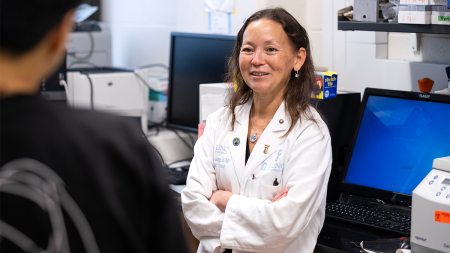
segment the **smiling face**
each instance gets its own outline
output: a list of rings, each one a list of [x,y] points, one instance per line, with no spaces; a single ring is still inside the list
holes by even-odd
[[[287,35],[280,24],[271,20],[263,18],[250,23],[243,34],[242,46],[240,50],[239,59],[239,63],[240,71],[245,82],[253,91],[257,95],[264,95],[277,96],[282,95],[291,75],[293,69],[299,70],[301,66],[301,54],[295,50]]]

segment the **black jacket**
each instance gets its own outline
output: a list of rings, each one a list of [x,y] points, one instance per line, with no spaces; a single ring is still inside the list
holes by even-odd
[[[46,101],[37,96],[18,96],[0,100],[0,167],[12,160],[23,157],[32,158],[46,164],[62,178],[66,189],[81,209],[90,224],[101,252],[186,252],[184,240],[176,209],[160,161],[145,137],[138,128],[123,118],[96,112],[70,109],[66,106]],[[19,200],[8,194],[0,194],[0,219],[22,229],[44,248],[48,242],[48,234],[51,229],[48,222],[36,220],[36,214],[45,217],[30,201]],[[84,252],[83,245],[73,223],[66,216],[66,224],[71,252]],[[10,243],[0,238],[0,252],[11,252]]]

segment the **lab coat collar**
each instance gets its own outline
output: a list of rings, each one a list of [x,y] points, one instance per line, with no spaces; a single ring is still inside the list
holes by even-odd
[[[256,144],[253,149],[252,154],[251,154],[247,163],[247,166],[252,166],[256,167],[274,152],[277,150],[278,145],[283,141],[285,132],[289,127],[290,122],[290,118],[286,114],[285,105],[283,101],[277,110],[272,119],[267,126],[265,130],[259,138]]]
[[[231,138],[236,138],[242,141],[242,145],[233,146],[230,150],[231,160],[232,158],[235,174],[239,183],[239,188],[237,192],[241,192],[245,183],[246,182],[245,177],[242,176],[247,173],[242,169],[246,167],[245,161],[246,149],[247,133],[249,122],[249,115],[252,102],[251,100],[246,103],[235,108],[235,117],[236,117],[234,133],[232,134]]]
[[[267,130],[272,131],[285,131],[289,128],[291,120],[285,109],[285,100],[280,105],[273,117],[266,128]],[[236,117],[236,122],[239,127],[245,127],[247,130],[248,126],[249,116],[252,103],[251,99],[246,103],[236,107],[235,113]]]
[[[279,145],[283,142],[284,136],[289,127],[291,120],[285,109],[284,100],[279,107],[263,133],[259,138],[258,141],[254,147],[246,165],[245,164],[245,156],[241,153],[243,149],[237,150],[231,154],[235,165],[240,165],[233,169],[238,170],[245,166],[244,181],[240,183],[244,186],[241,190],[245,190],[246,183],[251,179],[253,174],[257,167],[269,157],[277,150]],[[248,124],[251,105],[253,101],[249,101],[243,105],[236,108],[236,125],[238,133],[243,138],[247,139]]]

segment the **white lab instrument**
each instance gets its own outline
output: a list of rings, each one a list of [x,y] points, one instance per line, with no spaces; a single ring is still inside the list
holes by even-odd
[[[67,85],[66,89],[67,95],[67,102],[71,107],[87,108],[139,119],[143,132],[147,134],[147,122],[148,100],[149,89],[143,81],[136,76],[134,72],[128,71],[112,72],[69,71],[67,75]]]
[[[168,71],[166,66],[159,64],[150,64],[150,65],[138,68],[134,70],[139,79],[146,82],[150,88],[149,101],[148,118],[150,123],[161,123],[166,119],[167,115],[167,101],[168,79]]]
[[[220,108],[225,106],[226,102],[227,96],[230,92],[233,86],[229,83],[209,83],[205,84],[199,84],[199,96],[200,100],[199,105],[199,122],[203,122],[207,120],[208,115]]]
[[[413,253],[418,253],[425,252],[429,253],[438,252],[450,252],[450,156],[434,159],[432,169],[428,174],[414,190],[412,197],[411,235],[411,248]]]

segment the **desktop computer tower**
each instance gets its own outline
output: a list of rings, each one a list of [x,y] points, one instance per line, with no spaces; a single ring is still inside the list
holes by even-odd
[[[339,185],[344,175],[345,169],[345,163],[348,158],[356,126],[360,116],[361,98],[361,93],[338,93],[336,98],[318,101],[318,110],[321,114],[329,129],[331,137],[333,163],[330,177],[328,185],[327,199],[327,203],[339,199]]]

